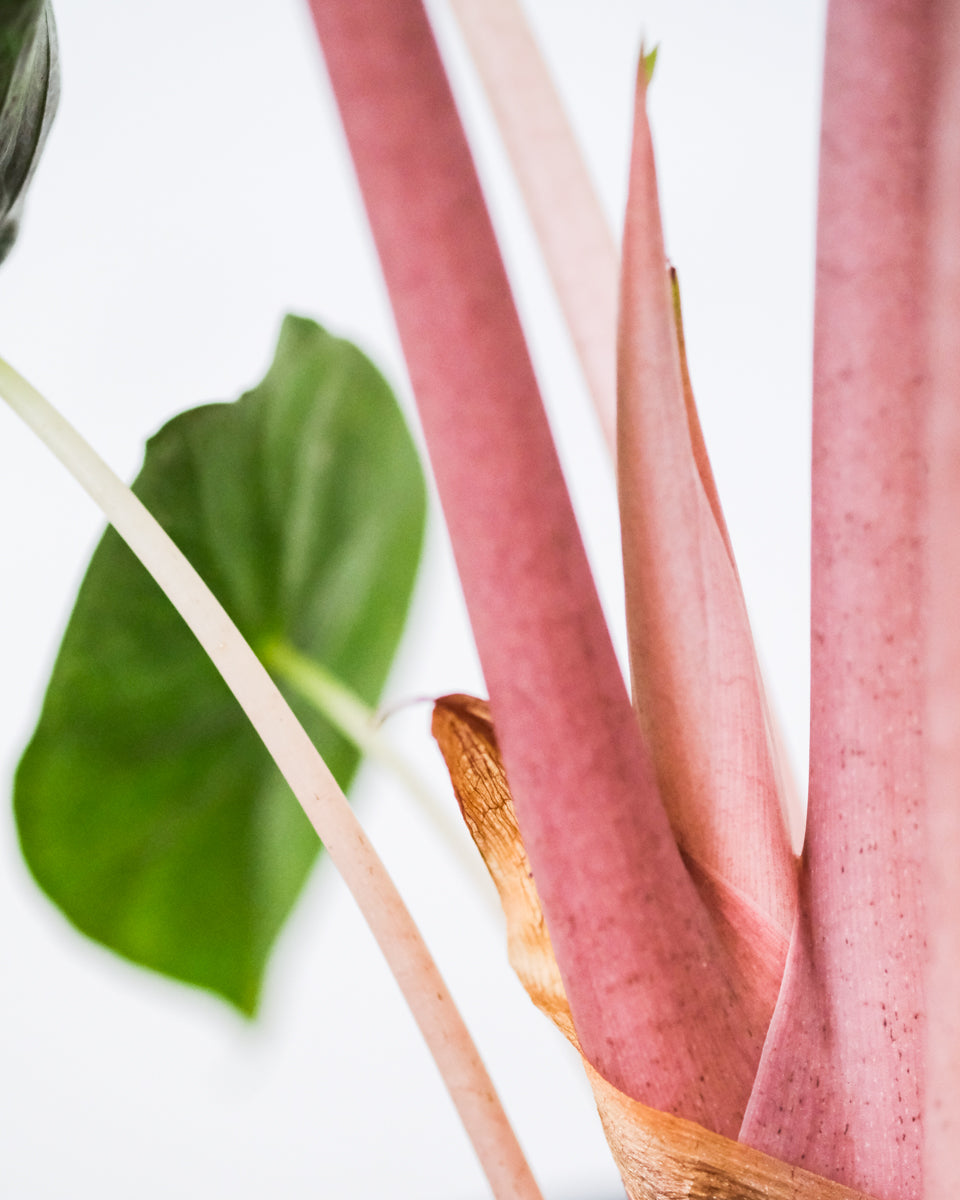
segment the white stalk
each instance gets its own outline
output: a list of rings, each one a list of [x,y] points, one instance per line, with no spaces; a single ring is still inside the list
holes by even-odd
[[[413,919],[336,782],[268,674],[203,581],[144,506],[71,425],[25,380],[0,358],[0,394],[88,492],[178,610],[230,688],[287,781],[353,895],[395,977],[436,1062],[497,1200],[541,1200],[539,1191],[472,1040]]]

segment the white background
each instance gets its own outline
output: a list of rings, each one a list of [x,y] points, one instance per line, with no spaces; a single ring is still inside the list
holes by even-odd
[[[264,374],[284,311],[302,312],[361,342],[409,401],[402,362],[304,0],[59,0],[64,95],[17,246],[0,273],[0,352],[62,407],[122,475],[136,474],[145,437],[181,408],[236,396]],[[319,867],[274,957],[261,1019],[250,1027],[214,1000],[126,965],[78,936],[36,890],[20,861],[6,798],[0,811],[0,1190],[10,1200],[301,1197],[483,1198],[486,1188],[434,1070],[377,952],[328,862]],[[651,100],[669,252],[681,272],[693,379],[762,654],[800,776],[807,746],[809,388],[816,143],[823,0],[630,0],[528,0],[528,9],[615,227],[624,202],[632,87],[640,39],[662,44]],[[372,767],[360,777],[356,806],[406,895],[471,1025],[548,1198],[598,1200],[619,1192],[577,1064],[510,977],[500,925],[400,788]],[[6,411],[0,413],[0,776],[4,793],[31,727],[78,579],[102,526],[97,511]],[[623,644],[616,516],[604,452],[482,97],[442,0],[432,10],[469,125],[618,646]],[[482,688],[437,508],[410,628],[386,700]],[[447,796],[422,705],[393,718],[392,736]]]

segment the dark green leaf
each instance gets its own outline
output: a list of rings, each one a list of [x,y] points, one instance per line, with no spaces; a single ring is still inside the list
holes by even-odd
[[[39,723],[16,774],[15,805],[23,852],[40,885],[81,930],[137,962],[218,992],[248,1014],[255,1010],[268,954],[318,852],[317,838],[230,694],[167,600],[111,528],[102,538],[85,577],[56,662]],[[370,703],[376,702],[402,630],[421,546],[426,500],[418,458],[398,409],[382,377],[356,348],[303,319],[286,318],[274,362],[262,384],[233,404],[213,404],[179,415],[150,440],[135,490],[198,569],[256,650],[279,637],[318,661]],[[358,763],[355,750],[295,697],[290,699],[342,787],[348,784]]]
[[[54,115],[59,95],[59,78],[56,35],[51,4],[42,0],[0,0],[0,263],[4,259],[15,239],[25,193]]]

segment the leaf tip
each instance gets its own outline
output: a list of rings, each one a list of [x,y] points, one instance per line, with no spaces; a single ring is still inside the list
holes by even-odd
[[[638,70],[638,82],[645,89],[651,82],[654,75],[659,49],[659,43],[655,44],[648,53],[643,42],[641,42]]]

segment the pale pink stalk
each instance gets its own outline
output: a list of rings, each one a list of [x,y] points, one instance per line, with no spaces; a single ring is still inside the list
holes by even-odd
[[[617,249],[563,107],[518,0],[450,0],[481,80],[498,126],[582,368],[611,456],[616,456],[616,340],[618,260]]]
[[[929,266],[931,273],[931,396],[927,447],[929,464],[928,534],[929,628],[927,649],[928,683],[926,730],[928,753],[928,855],[927,894],[929,961],[927,984],[928,1043],[924,1129],[926,1142],[924,1200],[952,1200],[956,1196],[960,1137],[960,618],[960,304],[960,2],[944,0],[938,6],[938,42],[942,52],[935,123],[937,160],[932,189],[932,221]]]
[[[814,368],[811,765],[808,826],[801,879],[801,908],[786,974],[742,1136],[749,1144],[887,1200],[911,1200],[921,1195],[925,828],[922,723],[923,548],[925,339],[924,334],[925,207],[933,5],[915,0],[831,0],[828,18],[821,154]]]
[[[599,607],[482,195],[432,35],[419,0],[311,0],[395,311],[464,587],[517,810],[582,1044],[588,1057],[607,1078],[633,1096],[727,1132],[735,1132],[756,1066],[762,1031],[749,1023],[738,997],[734,969],[684,868],[660,800]]]
[[[754,1021],[765,1028],[776,1002],[796,906],[796,869],[783,810],[763,692],[744,602],[680,353],[673,289],[664,249],[642,70],[638,86],[631,176],[624,237],[619,354],[619,485],[631,668],[635,708],[655,761],[661,794],[679,844],[720,931],[740,965],[745,997]]]

